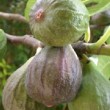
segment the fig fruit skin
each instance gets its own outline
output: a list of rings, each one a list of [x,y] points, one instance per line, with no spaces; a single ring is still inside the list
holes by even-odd
[[[26,69],[28,66],[30,62],[33,58],[33,57],[31,58],[23,65],[12,74],[8,79],[3,91],[3,96],[2,100],[4,108],[4,110],[58,110],[63,109],[63,105],[62,104],[54,107],[50,108],[47,107],[42,104],[35,101],[28,96],[25,88],[25,83]]]
[[[85,33],[89,24],[89,15],[87,10],[84,4],[79,0],[37,0],[35,4],[31,10],[29,20],[30,27],[33,34],[36,38],[45,44],[51,46],[56,46],[56,47],[60,46],[64,46],[71,43],[76,42],[78,41],[81,36]]]
[[[82,71],[80,63],[78,58],[71,46],[59,47],[51,47],[47,46],[41,50],[39,54],[36,55],[29,65],[27,69],[26,79],[25,83],[27,92],[30,97],[35,100],[49,107],[59,104],[64,103],[66,103],[72,100],[76,95],[80,86],[82,78]]]
[[[3,90],[2,101],[4,109],[5,110],[32,110],[30,109],[34,110],[36,109],[32,109],[33,107],[32,100],[30,99],[28,98],[27,100],[27,96],[28,97],[30,96],[26,95],[26,91],[24,86],[23,88],[24,83],[23,85],[24,81],[23,83],[25,77],[26,71],[25,73],[27,66],[28,68],[28,66],[30,62],[33,58],[33,57],[31,58],[22,66],[18,69],[9,77],[5,86]],[[26,108],[27,101],[28,99],[30,100],[30,103],[27,104],[31,104]],[[31,105],[31,108],[29,107]]]
[[[83,74],[84,74],[81,87],[77,95],[75,100],[68,104],[69,106],[69,110],[110,110],[110,82],[107,80],[105,78],[99,71],[93,62],[92,61],[89,63],[84,65],[83,70]]]

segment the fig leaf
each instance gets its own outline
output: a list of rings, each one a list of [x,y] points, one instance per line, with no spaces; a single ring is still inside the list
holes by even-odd
[[[90,16],[92,16],[97,13],[104,11],[110,8],[110,1],[108,0],[88,0],[84,2],[89,12]]]
[[[2,59],[6,51],[6,49],[7,39],[5,34],[3,30],[1,28],[0,31],[0,59]]]
[[[32,7],[37,0],[28,0],[25,10],[25,13],[24,13],[27,20],[29,20],[29,14]]]

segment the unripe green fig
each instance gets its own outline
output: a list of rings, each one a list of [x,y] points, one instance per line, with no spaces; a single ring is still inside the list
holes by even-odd
[[[64,109],[63,108],[63,105],[60,105],[50,108],[47,107],[42,104],[35,101],[28,96],[25,88],[25,83],[24,83],[25,81],[26,71],[25,71],[28,66],[30,62],[33,58],[32,56],[32,58],[28,60],[25,64],[15,71],[9,78],[7,82],[3,91],[3,102],[4,110],[59,110],[60,107],[60,110]]]
[[[89,63],[84,65],[83,70],[83,75],[84,73],[82,84],[80,89],[77,95],[75,100],[70,103],[69,104],[69,110],[110,110],[110,85],[109,81],[104,78],[106,77],[103,77],[101,73],[97,70],[97,68],[93,62],[91,62]]]
[[[89,15],[87,10],[84,4],[79,0],[37,0],[32,9],[31,8],[30,17],[30,22],[29,20],[30,27],[34,36],[39,40],[43,42],[45,44],[52,46],[62,46],[75,42],[84,34],[87,29],[89,21]]]
[[[25,84],[26,82],[26,89],[29,96],[33,99],[49,107],[62,103],[66,103],[72,100],[76,95],[80,86],[82,77],[82,71],[80,63],[78,58],[75,52],[72,48],[71,46],[59,47],[52,47],[46,46],[41,50],[39,54],[36,55],[29,65],[27,69],[26,79]]]

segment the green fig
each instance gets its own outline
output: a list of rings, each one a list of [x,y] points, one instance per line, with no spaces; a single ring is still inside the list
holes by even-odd
[[[80,87],[80,91],[79,91],[75,100],[68,104],[69,108],[69,110],[110,110],[110,85],[109,81],[105,79],[97,69],[97,68],[93,62],[91,62],[89,63],[84,65],[83,70],[83,75],[84,73],[81,89]]]
[[[85,6],[82,2],[83,1],[77,0],[37,0],[33,7],[32,8],[30,14],[29,21],[30,27],[34,36],[39,40],[43,42],[45,44],[52,46],[63,46],[77,41],[86,31],[89,24],[89,15],[87,10]]]
[[[66,103],[72,100],[76,95],[80,86],[82,79],[82,71],[80,63],[78,58],[75,52],[70,45],[69,46],[61,47],[51,47],[47,46],[42,49],[40,53],[36,55],[29,65],[27,69],[26,79],[25,84],[26,82],[26,89],[29,96],[33,99],[49,107],[59,104],[64,103]]]

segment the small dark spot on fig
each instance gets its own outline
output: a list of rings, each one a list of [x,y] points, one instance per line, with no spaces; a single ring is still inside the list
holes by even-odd
[[[89,2],[91,3],[87,3],[86,6],[87,7],[92,7],[98,4],[98,2]]]
[[[36,12],[35,17],[36,22],[37,21],[41,21],[44,17],[44,10],[42,9],[40,9]]]

